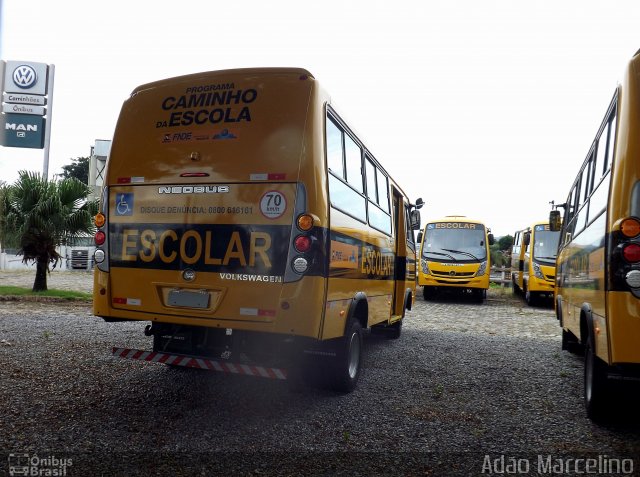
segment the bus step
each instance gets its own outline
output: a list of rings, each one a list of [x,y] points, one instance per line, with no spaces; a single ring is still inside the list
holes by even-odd
[[[115,357],[152,362],[176,366],[181,366],[212,371],[272,379],[283,380],[287,380],[287,370],[276,368],[257,366],[214,360],[206,358],[170,353],[166,353],[123,348],[112,347],[112,353]]]

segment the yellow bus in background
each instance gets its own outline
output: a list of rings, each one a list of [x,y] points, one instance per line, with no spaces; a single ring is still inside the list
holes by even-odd
[[[514,293],[522,293],[530,306],[535,305],[542,296],[553,296],[555,284],[555,269],[559,235],[559,231],[551,231],[548,221],[533,223],[529,228],[515,232],[511,253],[511,267],[512,285]]]
[[[423,286],[423,295],[426,300],[433,298],[439,291],[447,290],[465,292],[470,292],[478,302],[482,302],[486,296],[486,291],[489,287],[490,275],[490,254],[489,247],[494,241],[493,236],[482,222],[462,216],[447,216],[441,219],[427,222],[424,229],[417,237],[420,244],[420,266],[418,272],[418,285]]]
[[[420,199],[415,206],[346,121],[334,109],[329,96],[307,70],[294,68],[258,68],[208,72],[163,80],[137,87],[122,107],[109,156],[96,233],[94,314],[108,321],[137,320],[150,323],[144,332],[153,338],[153,351],[113,348],[117,356],[169,364],[281,379],[286,378],[295,363],[304,363],[304,372],[323,374],[330,388],[347,393],[355,387],[361,372],[364,328],[399,338],[405,312],[413,305],[416,275],[416,247],[412,231],[419,228]]]
[[[584,351],[584,396],[587,415],[595,419],[604,417],[615,408],[620,397],[628,397],[629,389],[625,384],[627,378],[640,379],[640,103],[640,56],[637,52],[628,65],[622,81],[616,90],[584,160],[570,188],[564,208],[564,217],[560,226],[560,210],[553,210],[550,215],[551,228],[561,230],[557,263],[555,300],[557,317],[562,327],[562,348],[572,351]]]

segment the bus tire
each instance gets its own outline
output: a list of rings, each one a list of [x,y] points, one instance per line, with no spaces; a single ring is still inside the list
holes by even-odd
[[[589,336],[585,347],[584,364],[584,395],[585,407],[587,415],[590,419],[596,421],[602,418],[606,411],[609,395],[607,384],[607,365],[597,357],[592,342],[593,337]]]
[[[537,298],[537,294],[534,294],[536,293],[530,291],[527,286],[525,293],[525,300],[528,306],[536,306],[538,300]]]
[[[402,319],[398,321],[389,326],[386,331],[387,331],[386,337],[389,339],[398,339],[401,335],[402,328],[404,319]]]
[[[435,294],[435,290],[431,287],[425,285],[423,288],[423,296],[424,300],[432,300]]]
[[[481,289],[472,289],[472,295],[475,301],[476,302],[481,304],[483,303],[485,298],[486,298],[486,294],[485,290]]]
[[[584,351],[583,348],[573,334],[569,330],[562,329],[562,344],[561,349],[569,352],[573,354],[580,354]]]
[[[344,393],[348,393],[354,390],[361,374],[362,370],[363,347],[364,345],[362,327],[357,319],[352,319],[345,335],[341,340],[337,352],[332,368],[332,373],[329,384],[332,390]]]

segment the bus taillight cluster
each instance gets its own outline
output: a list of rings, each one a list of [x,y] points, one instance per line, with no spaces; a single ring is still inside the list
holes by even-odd
[[[301,214],[296,221],[297,228],[301,233],[296,236],[293,242],[294,249],[299,255],[295,256],[291,264],[294,271],[299,274],[304,274],[309,268],[309,259],[304,255],[311,251],[312,247],[312,238],[310,235],[314,222],[313,217],[307,214]]]
[[[640,243],[636,240],[640,235],[640,220],[632,217],[624,219],[620,225],[621,242],[619,245],[623,259],[633,268],[625,270],[625,281],[628,286],[633,289],[640,289],[640,271],[637,267],[640,262]]]
[[[96,250],[94,254],[94,258],[97,264],[102,264],[106,258],[106,254],[103,248],[106,242],[106,233],[102,230],[106,223],[106,218],[103,213],[99,212],[94,218],[94,222],[97,228],[96,232],[94,236],[94,242],[98,248]]]

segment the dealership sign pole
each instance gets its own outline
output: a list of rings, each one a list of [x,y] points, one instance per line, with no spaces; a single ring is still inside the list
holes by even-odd
[[[1,62],[0,71],[4,69],[2,92],[2,118],[0,122],[2,129],[0,133],[0,145],[8,147],[44,149],[43,178],[48,178],[49,150],[54,77],[55,66],[42,63],[15,61]]]

